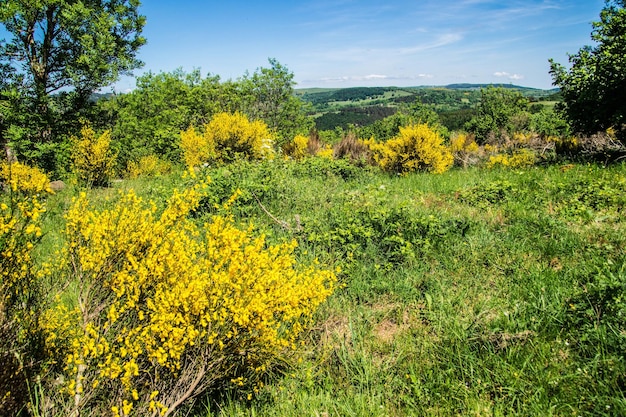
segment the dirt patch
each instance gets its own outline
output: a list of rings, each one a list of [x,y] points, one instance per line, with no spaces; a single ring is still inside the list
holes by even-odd
[[[331,316],[322,323],[320,327],[320,344],[323,346],[336,346],[342,344],[348,345],[351,343],[352,337],[348,318],[344,316]]]

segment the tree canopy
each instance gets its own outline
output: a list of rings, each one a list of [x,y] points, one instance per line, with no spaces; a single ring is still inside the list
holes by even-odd
[[[141,66],[136,54],[145,41],[141,34],[146,19],[138,13],[139,0],[84,0],[79,2],[66,0],[1,0],[0,5],[0,22],[6,30],[7,39],[0,42],[0,77],[4,104],[3,109],[0,142],[11,142],[21,156],[49,169],[53,168],[51,161],[43,161],[55,152],[49,149],[69,134],[68,130],[74,129],[93,92],[116,81],[119,77]]]
[[[562,109],[575,130],[581,133],[591,134],[613,127],[622,141],[626,141],[626,103],[623,98],[626,91],[626,0],[607,0],[600,14],[600,20],[593,23],[591,38],[596,45],[582,47],[577,53],[569,56],[570,69],[550,59],[552,79],[555,85],[561,88],[563,99]]]
[[[5,0],[0,3],[0,20],[11,36],[8,41],[3,42],[0,49],[2,62],[11,73],[14,80],[18,80],[40,98],[65,88],[71,88],[84,96],[117,80],[119,76],[139,67],[141,63],[134,55],[146,40],[140,35],[146,19],[138,14],[139,0],[90,0],[78,2],[73,1],[43,0],[28,2],[13,0]]]

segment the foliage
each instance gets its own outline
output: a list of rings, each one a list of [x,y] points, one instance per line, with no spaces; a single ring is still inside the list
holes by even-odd
[[[344,158],[356,163],[364,164],[369,162],[371,158],[371,154],[369,148],[365,142],[361,140],[359,140],[353,132],[350,132],[343,136],[340,142],[335,145],[334,150],[334,157],[338,159],[342,159]]]
[[[2,132],[2,137],[8,136],[20,157],[45,165],[46,170],[56,169],[54,154],[59,151],[58,147],[70,135],[75,132],[80,118],[88,115],[91,104],[89,100],[93,92],[114,82],[123,74],[127,74],[141,64],[135,57],[138,50],[146,40],[140,35],[146,19],[138,13],[139,0],[84,1],[80,2],[51,0],[28,2],[10,0],[2,2],[0,10],[0,21],[6,30],[7,40],[0,44],[0,61],[3,79],[8,79],[9,89],[20,91],[19,101],[13,101],[12,116],[7,127],[11,133]]]
[[[440,125],[438,116],[432,108],[417,101],[410,104],[405,104],[394,114],[358,130],[358,136],[369,138],[373,137],[378,141],[383,142],[397,136],[400,132],[400,128],[420,124],[427,124],[443,137],[447,137],[448,133],[446,128]]]
[[[570,136],[570,127],[566,120],[558,113],[551,109],[543,109],[538,112],[531,114],[529,122],[529,130],[539,135],[544,138],[553,137],[557,137],[561,138]]]
[[[273,137],[264,121],[249,121],[247,117],[240,113],[217,113],[204,127],[204,131],[201,135],[192,127],[181,133],[180,147],[183,151],[185,162],[190,169],[209,162],[226,163],[241,159],[256,160],[273,157],[274,153],[273,144]]]
[[[506,201],[518,191],[510,181],[503,180],[501,181],[495,181],[464,189],[457,191],[457,197],[462,201],[470,205],[483,206],[498,204],[500,204]]]
[[[622,97],[626,84],[626,3],[622,0],[608,0],[600,14],[600,20],[593,23],[591,38],[595,45],[582,47],[576,54],[568,56],[571,66],[568,70],[562,65],[550,59],[550,72],[554,82],[561,90],[563,101],[562,109],[576,132],[591,134],[613,127],[617,132],[620,140],[626,140],[626,106]]]
[[[129,177],[132,178],[136,178],[141,176],[152,177],[163,175],[169,173],[172,169],[171,163],[162,159],[155,155],[149,155],[140,158],[138,162],[130,161],[127,168]]]
[[[174,193],[167,208],[159,215],[154,203],[146,203],[133,192],[126,193],[109,208],[98,210],[92,207],[84,194],[75,200],[66,217],[66,253],[70,277],[77,283],[77,313],[67,314],[67,319],[74,317],[73,333],[49,326],[49,340],[67,347],[61,397],[55,398],[59,411],[122,415],[170,415],[189,404],[189,400],[224,385],[258,387],[261,376],[295,350],[297,338],[320,303],[333,291],[334,274],[314,266],[299,266],[294,256],[295,242],[267,245],[263,236],[255,236],[251,228],[239,230],[228,216],[214,216],[198,227],[187,215],[198,205],[204,185],[199,185],[180,193]]]
[[[596,415],[604,413],[610,410],[618,414],[624,411],[624,406],[618,399],[626,389],[626,365],[623,359],[625,354],[626,330],[624,317],[626,316],[626,301],[623,296],[626,292],[626,266],[608,264],[591,275],[577,286],[575,293],[563,304],[567,311],[565,325],[566,335],[574,346],[573,350],[579,356],[581,365],[580,372],[588,376],[591,381],[601,378],[612,382],[613,396],[608,396],[600,401],[586,401],[583,406],[586,412]]]
[[[347,129],[353,126],[366,126],[392,115],[397,111],[395,108],[386,107],[378,106],[354,107],[341,108],[337,112],[331,111],[325,113],[320,116],[315,118],[315,125],[318,130],[331,130],[337,127]]]
[[[591,221],[600,216],[606,218],[613,218],[620,215],[621,211],[626,207],[626,177],[619,175],[615,175],[604,178],[598,178],[574,181],[562,187],[557,194],[563,198],[555,205],[555,209],[562,215],[569,218],[576,218]]]
[[[489,160],[486,164],[487,168],[502,167],[514,168],[527,167],[535,164],[537,158],[534,152],[530,149],[522,148],[523,149],[516,150],[509,154],[502,153],[490,156]]]
[[[499,142],[508,135],[512,135],[513,132],[523,130],[524,126],[519,123],[524,117],[528,109],[528,100],[521,93],[500,87],[496,88],[491,86],[486,89],[481,89],[481,99],[477,109],[477,114],[464,126],[467,130],[475,135],[476,139],[479,144]]]
[[[443,173],[453,165],[453,157],[448,148],[444,146],[441,136],[424,123],[401,128],[398,136],[383,143],[370,142],[370,148],[376,161],[386,172],[403,173],[426,170],[435,173]]]
[[[28,381],[41,365],[38,325],[39,316],[44,296],[39,280],[43,272],[37,268],[32,254],[42,235],[41,217],[46,210],[45,197],[51,193],[47,176],[37,169],[17,163],[9,163],[2,161],[0,165],[0,184],[4,189],[0,194],[0,415],[16,415],[29,401]]]
[[[179,149],[178,144],[180,132],[192,126],[201,126],[208,122],[213,115],[220,112],[234,112],[240,109],[241,94],[238,85],[232,82],[220,82],[219,77],[207,75],[204,79],[198,69],[186,74],[180,69],[172,72],[155,74],[148,72],[137,79],[136,88],[128,93],[114,96],[110,99],[99,102],[102,112],[110,115],[112,136],[120,153],[119,165],[125,168],[130,161],[137,161],[142,157],[154,154],[172,162],[179,162]]]
[[[296,160],[300,160],[308,155],[309,137],[302,135],[296,135],[292,141],[286,144],[283,148],[284,155],[294,158]]]
[[[99,135],[89,126],[84,126],[81,131],[81,138],[73,138],[72,155],[72,163],[73,171],[77,176],[79,181],[83,184],[89,187],[100,187],[108,185],[114,172],[116,160],[116,154],[111,147],[111,136],[110,131],[106,131]]]
[[[421,254],[449,239],[454,239],[464,235],[469,228],[469,224],[462,220],[440,218],[414,210],[405,205],[386,207],[381,203],[383,199],[380,192],[362,194],[354,192],[343,204],[337,204],[321,217],[314,220],[304,220],[307,244],[317,248],[317,251],[327,251],[335,256],[339,255],[345,263],[353,266],[367,258],[375,257],[374,261],[387,267],[404,265],[416,261]]]
[[[314,125],[305,115],[303,102],[294,95],[293,87],[295,83],[293,73],[285,66],[279,63],[276,59],[269,58],[270,68],[261,67],[250,76],[246,75],[239,82],[243,92],[243,112],[252,120],[262,119],[276,136],[277,145],[281,146],[296,135],[307,133]]]
[[[474,137],[463,133],[458,133],[451,138],[450,145],[450,150],[453,155],[455,164],[462,166],[464,168],[475,165],[482,160],[482,154],[481,149],[474,139]]]

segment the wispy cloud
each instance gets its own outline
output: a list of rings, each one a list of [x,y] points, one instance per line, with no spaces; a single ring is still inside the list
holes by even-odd
[[[304,80],[299,84],[306,85],[316,85],[321,83],[326,84],[337,84],[339,83],[347,85],[355,85],[359,83],[363,83],[366,84],[372,82],[375,84],[384,81],[387,83],[422,80],[435,78],[433,74],[421,73],[413,76],[400,76],[394,75],[394,76],[379,74],[357,75],[353,75],[330,77],[324,77],[317,79]]]
[[[438,38],[431,42],[404,48],[400,48],[396,49],[397,53],[403,55],[407,55],[438,48],[461,41],[464,37],[459,33],[446,33],[438,36]]]

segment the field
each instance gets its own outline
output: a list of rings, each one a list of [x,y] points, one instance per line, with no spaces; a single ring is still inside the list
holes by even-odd
[[[243,192],[231,208],[238,223],[253,223],[257,234],[265,233],[270,244],[296,238],[298,259],[340,269],[340,287],[323,306],[303,340],[299,357],[267,374],[262,388],[249,399],[235,390],[200,399],[191,415],[200,416],[529,416],[626,415],[625,321],[626,257],[626,165],[567,164],[514,170],[454,169],[443,174],[389,175],[343,162],[311,157],[300,162],[276,161],[237,164],[205,170],[212,182],[207,203],[198,214],[210,214],[214,203],[225,202],[238,187]],[[89,190],[90,200],[116,199],[117,189],[134,189],[139,195],[161,204],[171,191],[184,183],[179,174],[117,182],[112,188]],[[70,187],[50,198],[42,249],[51,256],[62,241],[63,215],[77,191]]]

